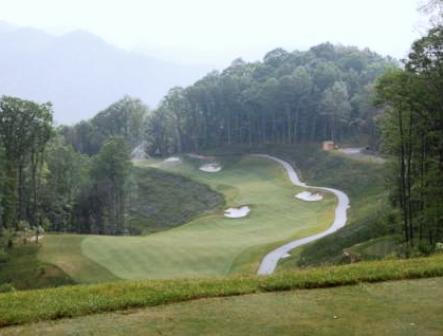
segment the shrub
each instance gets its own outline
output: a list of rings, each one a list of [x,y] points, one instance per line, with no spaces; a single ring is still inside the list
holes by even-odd
[[[4,249],[0,248],[0,263],[4,263],[8,261],[9,260],[9,256],[8,255]]]
[[[0,287],[0,293],[4,293],[11,292],[15,291],[15,289],[13,285],[9,283],[4,283],[6,284],[1,284]]]

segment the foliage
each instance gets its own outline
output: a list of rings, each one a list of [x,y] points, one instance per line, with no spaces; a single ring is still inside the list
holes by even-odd
[[[68,143],[72,145],[78,152],[90,155],[94,155],[98,153],[103,145],[109,137],[122,137],[130,148],[133,149],[143,141],[144,135],[145,120],[149,112],[148,107],[141,102],[141,100],[127,96],[114,103],[102,112],[98,113],[95,117],[88,121],[83,121],[71,127],[64,126],[61,131]]]
[[[92,181],[91,198],[93,203],[90,206],[90,211],[93,212],[93,225],[92,232],[96,232],[112,234],[123,233],[126,228],[126,210],[128,199],[128,182],[131,165],[129,149],[125,141],[122,137],[110,137],[104,144],[97,156],[95,156],[92,164],[91,175]]]
[[[158,108],[148,119],[146,129],[149,154],[165,156],[169,153],[215,148],[225,145],[247,144],[252,145],[268,143],[292,144],[309,141],[318,141],[330,139],[339,141],[354,135],[365,135],[371,138],[371,144],[376,144],[375,119],[380,111],[370,104],[375,79],[387,69],[395,67],[395,62],[388,58],[384,58],[366,49],[362,50],[352,47],[335,46],[327,43],[313,47],[307,52],[294,51],[290,53],[282,49],[276,49],[265,55],[263,62],[245,63],[240,59],[235,61],[223,71],[210,73],[190,87],[171,89]]]
[[[443,94],[443,26],[436,26],[430,30],[426,36],[414,42],[404,69],[389,72],[380,79],[377,85],[378,102],[385,107],[386,111],[381,121],[383,149],[396,158],[391,168],[391,199],[394,206],[400,209],[404,238],[411,248],[416,241],[427,240],[430,246],[443,237],[443,209],[441,205],[443,201]],[[419,245],[424,246],[422,241]]]
[[[86,315],[101,312],[113,311],[135,307],[157,306],[168,303],[185,301],[202,298],[231,296],[262,292],[283,291],[298,289],[322,288],[356,284],[364,282],[377,282],[391,280],[410,279],[443,276],[443,269],[442,256],[435,256],[426,258],[369,262],[364,262],[351,265],[308,269],[300,271],[283,273],[267,277],[230,277],[222,279],[160,281],[130,281],[92,285],[67,286],[53,289],[39,290],[0,294],[0,327],[10,325]]]
[[[50,103],[40,105],[34,102],[13,97],[3,96],[0,100],[0,143],[2,144],[4,160],[4,184],[2,202],[2,227],[16,227],[20,220],[27,219],[34,225],[38,224],[39,216],[39,188],[41,181],[42,159],[45,147],[52,135],[52,112]]]
[[[15,290],[15,289],[13,285],[9,283],[4,283],[6,284],[0,284],[0,293],[14,292]]]

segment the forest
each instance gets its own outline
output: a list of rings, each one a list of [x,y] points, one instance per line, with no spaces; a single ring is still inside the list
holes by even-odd
[[[414,43],[409,58],[402,63],[388,57],[383,57],[369,50],[324,43],[303,51],[288,52],[280,48],[268,52],[261,62],[248,63],[239,58],[221,72],[213,71],[190,87],[172,87],[157,109],[151,110],[139,99],[126,96],[89,120],[70,126],[53,125],[51,103],[40,104],[14,97],[3,96],[0,101],[0,224],[3,250],[12,243],[15,233],[21,230],[35,230],[37,235],[44,231],[108,234],[116,235],[127,234],[128,200],[133,184],[132,150],[140,148],[151,157],[167,157],[171,155],[239,145],[282,144],[298,146],[327,140],[342,143],[359,141],[374,151],[380,151],[392,158],[389,185],[393,212],[408,244],[424,244],[429,247],[443,237],[443,149],[442,72],[443,28],[437,25],[424,37]]]

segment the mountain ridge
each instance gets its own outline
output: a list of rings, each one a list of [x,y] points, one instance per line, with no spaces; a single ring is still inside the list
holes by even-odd
[[[171,87],[190,85],[212,69],[208,66],[180,65],[136,52],[129,51],[113,46],[100,37],[83,30],[75,30],[59,36],[55,36],[34,28],[24,27],[16,27],[0,21],[0,44],[2,48],[0,55],[0,67],[2,74],[0,81],[0,95],[10,95],[42,102],[50,101],[54,104],[55,120],[59,123],[71,124],[84,119],[88,119],[125,95],[137,96],[150,106],[155,106]]]

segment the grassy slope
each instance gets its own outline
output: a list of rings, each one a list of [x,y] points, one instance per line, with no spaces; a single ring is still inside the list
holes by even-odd
[[[34,243],[29,243],[26,245],[11,249],[8,262],[4,263],[0,263],[0,285],[3,284],[8,283],[12,285],[17,289],[32,289],[37,288],[58,286],[62,285],[71,284],[74,282],[60,268],[50,264],[42,262],[37,259],[37,254],[39,247]]]
[[[70,276],[72,280],[78,283],[92,283],[118,280],[118,277],[117,277],[101,266],[90,259],[84,256],[81,250],[81,244],[84,239],[87,238],[87,235],[65,234],[46,234],[42,242],[42,246],[38,252],[38,258],[43,261],[57,266]]]
[[[307,269],[295,272],[280,273],[269,277],[228,277],[223,279],[152,281],[128,281],[94,285],[87,285],[67,286],[51,289],[27,291],[12,293],[0,294],[0,327],[10,325],[69,317],[82,316],[100,312],[113,311],[136,307],[154,306],[200,298],[229,296],[274,291],[315,288],[331,287],[369,282],[443,276],[443,255],[433,257],[404,260],[398,260],[366,262],[342,266]],[[411,292],[406,299],[419,294]],[[438,301],[439,296],[435,294],[432,299]],[[256,312],[255,308],[252,313]]]
[[[247,157],[241,158],[224,158],[224,168],[222,172],[215,174],[199,172],[197,162],[189,162],[178,165],[165,165],[164,169],[183,174],[200,182],[205,182],[213,189],[221,192],[226,196],[227,206],[250,205],[253,211],[247,218],[234,220],[225,218],[222,210],[201,216],[189,223],[173,229],[143,237],[127,237],[89,236],[81,240],[81,253],[105,268],[119,278],[131,279],[215,276],[236,272],[254,273],[262,256],[268,249],[292,238],[305,236],[324,229],[330,225],[336,200],[331,196],[326,197],[322,202],[308,203],[294,199],[294,195],[299,189],[291,185],[285,172],[278,164],[266,159]],[[49,256],[48,261],[58,263]],[[57,254],[57,250],[52,250],[53,254]]]
[[[224,202],[222,195],[212,190],[205,185],[179,175],[170,173],[156,169],[148,168],[134,168],[134,181],[135,189],[131,196],[129,227],[131,232],[144,234],[162,231],[168,229],[178,226],[187,222],[196,216],[216,208],[222,206]]]
[[[111,336],[122,335],[295,335],[443,335],[443,301],[434,299],[443,296],[443,278],[402,281],[376,284],[365,284],[329,289],[301,290],[284,293],[255,294],[240,297],[220,298],[201,300],[121,313],[111,313],[57,321],[50,323],[46,322],[17,327],[7,328],[0,332],[1,335],[101,335]]]
[[[292,253],[293,257],[282,261],[279,269],[290,268],[298,265],[303,266],[339,263],[343,258],[343,250],[365,241],[392,233],[392,229],[386,223],[384,214],[387,209],[387,193],[385,183],[385,165],[369,160],[355,160],[351,157],[341,154],[322,152],[318,144],[307,144],[302,146],[267,146],[260,149],[260,150],[274,155],[286,160],[296,167],[304,181],[312,185],[327,186],[336,188],[345,191],[350,197],[351,207],[348,211],[348,223],[346,227],[337,232]]]

